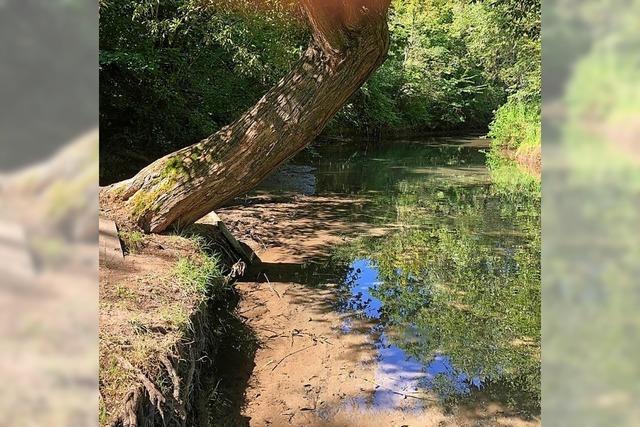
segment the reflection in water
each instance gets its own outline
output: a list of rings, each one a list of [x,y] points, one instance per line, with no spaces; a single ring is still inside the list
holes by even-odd
[[[304,154],[293,161],[298,167],[288,167],[262,187],[269,191],[342,196],[364,200],[344,212],[345,220],[384,228],[388,232],[382,237],[363,237],[336,250],[326,268],[339,277],[341,297],[338,309],[368,319],[375,325],[371,331],[378,350],[378,390],[366,403],[381,407],[398,405],[398,391],[411,396],[435,395],[448,402],[455,402],[479,392],[523,412],[539,413],[540,388],[540,194],[514,193],[494,185],[485,166],[485,153],[475,143],[467,144],[379,143],[366,147],[355,144],[332,144],[319,147],[314,155]],[[352,325],[345,322],[341,329],[348,334]],[[300,191],[301,182],[308,192]]]
[[[388,336],[383,323],[377,323],[372,329],[372,334],[376,336],[377,365],[376,382],[379,386],[369,401],[363,402],[381,409],[400,407],[406,395],[422,397],[420,392],[426,390],[436,391],[443,399],[455,395],[468,395],[472,388],[481,389],[482,383],[479,377],[470,378],[467,374],[459,372],[455,369],[449,357],[439,354],[435,355],[430,362],[425,363],[410,355],[398,345],[394,345]],[[371,261],[364,259],[357,259],[351,264],[350,273],[345,281],[349,286],[351,295],[342,301],[342,310],[356,312],[370,320],[380,320],[382,309],[382,301],[374,296],[377,286],[381,284],[378,280],[378,271]],[[350,321],[348,318],[342,328],[343,333],[351,333]],[[404,330],[405,341],[411,339],[412,330]]]

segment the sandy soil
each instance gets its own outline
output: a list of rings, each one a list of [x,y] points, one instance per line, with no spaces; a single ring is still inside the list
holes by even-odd
[[[539,420],[525,420],[497,403],[477,399],[474,404],[447,412],[429,395],[419,394],[414,390],[395,389],[392,381],[379,375],[379,364],[376,359],[375,338],[369,333],[371,325],[361,320],[350,319],[350,333],[344,333],[343,326],[349,314],[334,311],[336,293],[331,282],[319,287],[310,287],[297,273],[305,263],[327,254],[331,246],[345,239],[365,233],[384,234],[384,229],[371,229],[354,218],[362,201],[298,196],[277,202],[267,197],[259,197],[247,201],[245,206],[223,209],[218,213],[236,235],[256,251],[263,264],[248,274],[244,281],[236,285],[242,297],[237,312],[255,332],[260,344],[253,360],[246,361],[237,376],[244,393],[240,407],[242,423],[249,426],[473,426],[534,426],[540,424]],[[353,222],[345,223],[343,218],[350,214]]]
[[[120,261],[101,259],[99,270],[100,310],[99,314],[100,414],[100,425],[110,425],[124,415],[126,407],[138,404],[135,392],[141,385],[140,378],[144,377],[165,393],[161,386],[166,378],[167,363],[171,364],[178,376],[186,363],[181,353],[190,350],[186,343],[195,338],[204,339],[192,321],[202,308],[206,295],[181,283],[176,277],[175,266],[179,259],[198,259],[199,250],[193,241],[178,236],[150,235],[139,243],[140,247]],[[170,419],[174,414],[166,404],[164,409],[169,425],[178,425]],[[178,404],[182,405],[182,396],[177,396]]]

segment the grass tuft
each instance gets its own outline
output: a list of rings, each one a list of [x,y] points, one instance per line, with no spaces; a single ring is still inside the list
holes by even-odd
[[[192,257],[178,259],[174,271],[177,280],[184,286],[193,292],[206,293],[215,285],[221,282],[222,275],[219,258],[215,256],[207,254],[203,252],[198,258]]]
[[[145,240],[145,236],[142,232],[138,231],[121,231],[118,233],[120,238],[124,244],[126,250],[130,253],[137,253],[144,245]]]

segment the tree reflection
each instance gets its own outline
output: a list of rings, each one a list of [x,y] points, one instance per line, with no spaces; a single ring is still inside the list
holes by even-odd
[[[518,399],[518,407],[539,408],[540,393],[540,198],[537,192],[508,193],[486,182],[458,177],[444,180],[405,179],[397,183],[396,191],[377,196],[372,207],[395,205],[395,231],[382,238],[364,238],[338,250],[337,258],[351,263],[356,259],[368,259],[378,272],[377,284],[370,289],[370,295],[380,301],[379,316],[390,342],[427,365],[440,355],[446,356],[457,374],[436,378],[431,385],[447,396],[456,394],[446,391],[459,386],[447,380],[464,378],[471,388],[483,385],[487,393],[496,394],[514,404]],[[345,287],[353,286],[353,280],[347,280]]]

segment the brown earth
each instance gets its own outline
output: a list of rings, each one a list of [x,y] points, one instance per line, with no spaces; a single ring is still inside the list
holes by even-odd
[[[542,156],[541,147],[539,146],[528,149],[518,150],[519,151],[506,149],[502,151],[504,157],[515,161],[518,166],[526,172],[535,177],[540,179],[542,175]]]
[[[206,416],[199,406],[200,396],[211,372],[211,363],[220,344],[216,336],[219,325],[213,309],[226,294],[222,289],[214,288],[210,293],[196,287],[187,281],[177,267],[179,260],[187,260],[195,266],[202,261],[202,249],[193,239],[172,235],[133,236],[128,235],[130,253],[122,260],[101,258],[99,271],[100,307],[99,347],[100,357],[99,389],[100,393],[100,425],[120,426],[189,425]],[[223,278],[219,277],[211,286],[222,286]]]
[[[541,421],[521,416],[498,403],[479,397],[472,403],[447,412],[431,395],[395,387],[389,380],[379,376],[373,337],[370,332],[370,324],[334,310],[337,296],[334,283],[325,283],[312,287],[300,272],[305,271],[307,263],[327,255],[335,244],[357,235],[385,233],[385,229],[372,229],[356,217],[365,214],[361,209],[363,201],[328,197],[307,197],[299,196],[277,200],[264,196],[247,199],[244,205],[220,210],[219,215],[237,236],[256,251],[263,263],[236,285],[241,297],[238,313],[256,334],[259,344],[253,360],[236,361],[229,379],[239,387],[229,393],[241,400],[236,404],[237,413],[228,420],[220,419],[218,425],[280,426],[538,426]],[[386,394],[387,404],[382,406],[371,405],[374,397]],[[350,333],[343,333],[344,321],[350,321]]]

